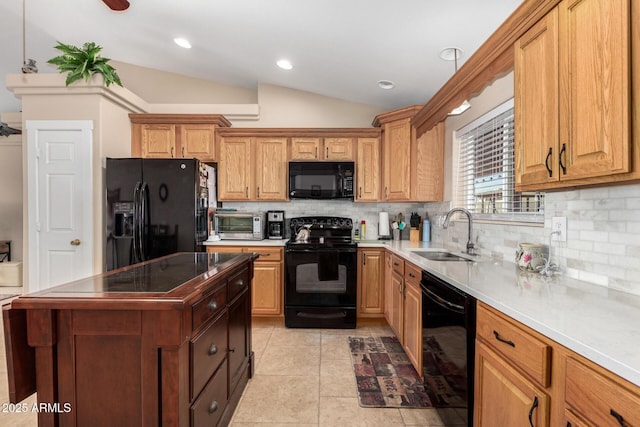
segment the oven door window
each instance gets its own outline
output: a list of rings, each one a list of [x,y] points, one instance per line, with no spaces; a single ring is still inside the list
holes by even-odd
[[[356,295],[356,252],[332,249],[320,249],[308,251],[287,251],[286,256],[286,285],[285,298],[287,304],[316,306],[345,304],[354,306]]]
[[[253,216],[225,216],[221,215],[216,218],[217,224],[217,233],[253,233]]]

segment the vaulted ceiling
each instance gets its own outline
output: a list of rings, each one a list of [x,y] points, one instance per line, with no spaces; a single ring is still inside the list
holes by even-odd
[[[92,40],[103,47],[102,55],[118,61],[252,89],[260,82],[278,85],[390,109],[426,102],[454,72],[454,63],[440,59],[441,49],[454,46],[462,49],[459,67],[517,7],[521,0],[179,0],[130,0],[130,7],[124,12],[113,12],[99,0],[26,0],[26,57],[36,59],[40,73],[58,71],[45,62],[59,53],[52,48],[58,42],[79,45]],[[0,4],[0,30],[3,46],[0,74],[19,73],[22,65],[22,0],[3,0]],[[19,103],[4,87],[0,93],[0,111],[15,110]],[[185,37],[193,47],[185,50],[174,43],[174,37]],[[283,70],[275,64],[282,57],[292,62],[293,70]],[[395,88],[387,91],[377,86],[380,80],[393,81]]]

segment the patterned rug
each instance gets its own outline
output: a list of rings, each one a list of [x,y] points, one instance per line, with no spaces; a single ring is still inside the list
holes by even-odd
[[[433,406],[427,394],[418,374],[407,357],[401,345],[396,337],[348,337],[356,381],[360,407],[386,407],[427,408]]]
[[[466,367],[459,367],[449,359],[436,338],[428,335],[423,343],[424,349],[423,371],[425,379],[423,383],[396,337],[348,337],[360,405],[364,407],[445,408],[467,408],[467,385],[465,371]]]

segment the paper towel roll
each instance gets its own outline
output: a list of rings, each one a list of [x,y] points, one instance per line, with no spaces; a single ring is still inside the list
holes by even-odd
[[[381,236],[390,236],[390,229],[389,216],[388,212],[380,212],[379,215],[379,220],[378,235]]]

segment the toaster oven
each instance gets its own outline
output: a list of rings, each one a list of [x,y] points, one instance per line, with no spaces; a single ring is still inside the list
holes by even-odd
[[[265,214],[262,212],[216,212],[214,215],[214,227],[215,233],[219,236],[221,240],[263,240],[265,237]]]

